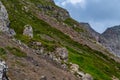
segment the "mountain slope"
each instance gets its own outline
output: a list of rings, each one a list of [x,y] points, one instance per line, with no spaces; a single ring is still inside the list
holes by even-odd
[[[99,40],[101,44],[102,44],[107,48],[114,54],[117,56],[120,56],[120,43],[119,45],[120,37],[120,26],[115,26],[110,28],[109,28],[101,35],[100,40]]]
[[[13,44],[12,44],[8,41],[6,41],[5,46],[5,51],[6,49],[9,53],[6,60],[11,69],[9,74],[8,76],[13,80],[18,80],[22,78],[23,75],[25,79],[35,80],[39,80],[38,78],[41,76],[45,76],[49,79],[48,80],[54,77],[55,75],[56,80],[62,80],[64,75],[65,75],[67,79],[65,80],[69,80],[69,75],[71,79],[72,80],[76,80],[75,76],[70,73],[63,70],[59,68],[55,68],[60,65],[54,65],[53,61],[50,65],[49,61],[46,61],[48,58],[41,59],[41,56],[39,60],[39,56],[45,55],[47,54],[48,56],[52,54],[58,47],[65,47],[68,51],[68,62],[70,62],[75,63],[79,65],[79,70],[92,75],[92,77],[96,80],[112,80],[113,77],[116,77],[120,79],[120,64],[106,55],[108,55],[114,57],[113,55],[112,55],[99,45],[96,42],[93,35],[89,31],[85,29],[83,25],[72,19],[70,17],[67,11],[57,6],[52,2],[48,2],[53,0],[13,0],[1,0],[5,6],[7,10],[9,15],[10,23],[9,27],[14,29],[16,33],[16,34],[15,38],[19,39],[29,47],[28,49],[20,47],[16,44],[10,40]],[[12,51],[11,47],[16,47],[17,48],[28,54],[27,55],[27,58],[19,58],[15,56],[17,54],[12,54],[11,49]],[[33,38],[28,37],[23,35],[24,28],[27,24],[28,25],[32,26],[33,30]],[[42,45],[38,48],[44,48],[45,52],[37,54],[38,53],[34,54],[31,50],[34,49],[34,50],[39,47],[35,47],[37,46],[30,44],[33,43],[36,42],[40,42]],[[42,65],[41,67],[36,67],[33,62],[29,56],[31,57],[36,61]],[[8,39],[1,37],[1,45],[4,40],[9,40],[9,37]],[[20,63],[27,62],[23,64],[30,64],[30,67],[32,67],[32,70],[28,65],[24,66],[24,65]],[[19,54],[19,56],[26,56],[26,55],[23,55]],[[36,75],[38,77],[30,76],[32,75]],[[31,70],[28,73],[27,70]],[[54,75],[48,75],[52,73]],[[20,70],[18,69],[23,69],[24,70]],[[93,37],[92,39],[90,38]],[[11,45],[6,45],[9,44]],[[15,65],[14,67],[12,66]],[[18,65],[17,67],[15,66]],[[52,67],[47,67],[50,66]],[[46,73],[48,72],[49,74]],[[13,75],[16,74],[18,75]],[[13,49],[14,52],[14,48]]]

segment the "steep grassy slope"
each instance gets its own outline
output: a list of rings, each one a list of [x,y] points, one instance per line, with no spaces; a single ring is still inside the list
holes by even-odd
[[[57,9],[58,7],[51,3],[49,3],[43,0],[0,0],[3,2],[7,9],[9,14],[9,16],[11,23],[10,22],[10,27],[14,28],[17,33],[16,38],[20,39],[21,40],[29,45],[29,42],[32,40],[36,40],[42,42],[43,46],[47,49],[45,50],[53,51],[56,46],[63,46],[67,48],[69,52],[69,61],[75,63],[76,63],[80,66],[80,70],[84,71],[85,72],[89,73],[93,76],[95,80],[111,80],[112,77],[115,76],[119,78],[120,80],[120,64],[116,62],[108,57],[104,55],[100,52],[93,50],[87,46],[86,45],[82,45],[72,40],[71,38],[60,31],[52,27],[47,23],[45,21],[41,20],[34,16],[36,15],[32,13],[32,9],[36,10],[40,10],[41,12],[41,9],[39,9],[35,6],[38,4],[49,5],[55,6]],[[29,24],[33,27],[34,33],[34,37],[33,39],[29,39],[28,37],[22,35],[23,30],[25,25],[26,25]],[[31,10],[26,11],[25,6],[29,6]],[[70,20],[69,19],[64,22],[70,25],[70,26],[73,24],[69,24]],[[49,40],[45,38],[44,37],[44,36],[48,36],[53,40]],[[53,14],[52,11],[47,13],[50,15]],[[74,29],[77,31],[82,31],[79,29]]]

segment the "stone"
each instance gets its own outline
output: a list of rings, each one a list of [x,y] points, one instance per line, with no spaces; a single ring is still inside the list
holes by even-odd
[[[47,77],[45,76],[41,76],[40,80],[47,80]]]
[[[82,78],[82,80],[93,80],[92,76],[91,75],[87,73],[85,74],[84,72],[80,71],[79,70],[79,65],[71,63],[69,64],[71,64],[70,69],[70,73],[71,71],[74,75],[75,74],[80,78]]]
[[[82,78],[82,80],[93,80],[92,76],[90,74],[86,73]]]
[[[55,54],[57,54],[61,59],[66,60],[68,59],[68,52],[66,48],[56,48],[56,50]]]
[[[76,64],[71,63],[71,64],[70,68],[72,73],[78,72],[79,70],[79,66]]]
[[[40,42],[34,42],[31,44],[38,46],[42,46],[42,43]]]
[[[37,47],[38,46],[41,46],[43,44],[40,42],[36,42]]]
[[[40,55],[44,53],[44,48],[42,47],[40,48],[36,50],[35,49],[35,53]]]
[[[113,80],[119,80],[117,77],[113,76],[112,79]]]
[[[6,9],[4,5],[3,5],[1,1],[0,2],[0,31],[4,32],[8,32],[9,28],[8,29],[9,23],[8,14]]]
[[[17,33],[13,30],[15,29],[9,29],[9,33],[11,36],[15,36],[16,34]]]
[[[25,25],[25,28],[23,32],[23,35],[27,36],[31,38],[33,38],[33,29],[31,25]]]

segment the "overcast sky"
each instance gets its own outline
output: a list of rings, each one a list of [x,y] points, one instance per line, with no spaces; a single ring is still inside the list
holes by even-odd
[[[88,22],[91,26],[94,29],[98,32],[102,33],[107,27],[111,27],[116,25],[120,25],[120,0],[55,0],[56,4],[68,10],[71,16],[75,19],[80,22]]]

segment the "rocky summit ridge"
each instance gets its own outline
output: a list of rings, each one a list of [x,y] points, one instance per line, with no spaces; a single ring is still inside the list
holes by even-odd
[[[80,23],[71,18],[68,12],[64,9],[60,7],[56,6],[53,0],[0,0],[0,54],[0,58],[2,61],[0,63],[2,67],[0,70],[6,74],[0,73],[1,77],[0,78],[4,78],[3,75],[6,75],[5,80],[119,80],[120,78],[120,61],[119,57],[113,55],[111,52],[114,53],[119,52],[119,43],[118,45],[119,39],[119,28],[117,27],[110,28],[102,34],[100,34],[93,30],[88,23]],[[2,71],[7,68],[7,71]],[[3,62],[5,63],[7,64],[3,64]]]
[[[109,28],[103,33],[101,34],[100,39],[101,40],[99,40],[101,44],[102,44],[109,50],[114,54],[115,54],[115,55],[120,57],[120,42],[119,44],[120,38],[120,26],[118,26],[120,25]]]

